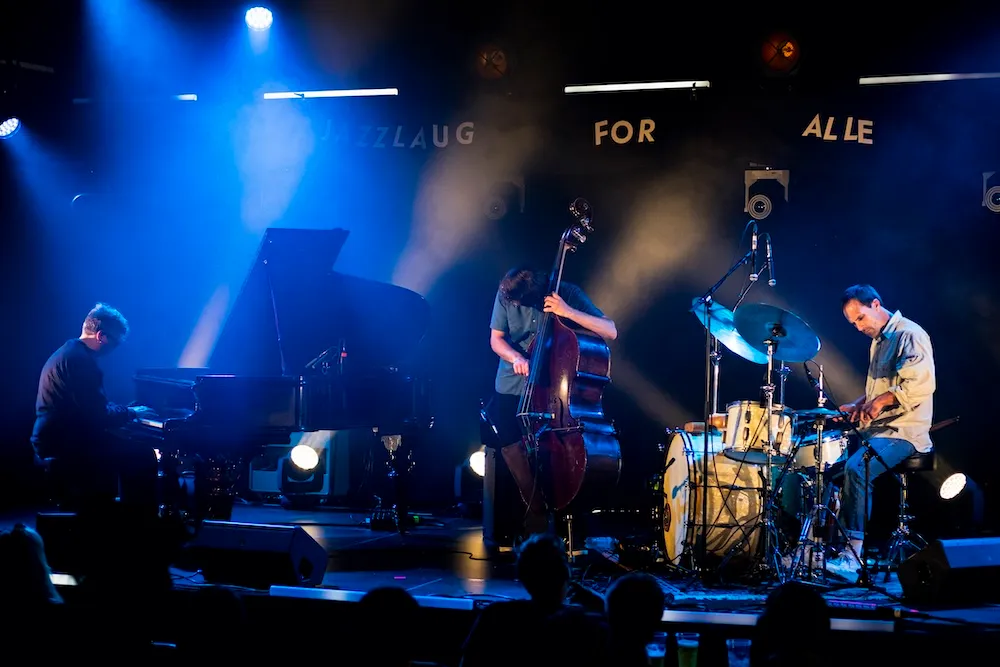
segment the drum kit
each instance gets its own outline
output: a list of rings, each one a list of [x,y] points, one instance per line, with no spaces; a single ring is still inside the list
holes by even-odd
[[[686,572],[740,573],[754,579],[825,581],[825,548],[838,522],[834,508],[837,498],[827,480],[847,460],[847,432],[827,428],[827,423],[842,414],[825,406],[822,366],[819,370],[817,407],[794,411],[785,405],[785,382],[790,371],[784,364],[811,361],[820,350],[820,340],[804,320],[783,308],[764,304],[745,304],[732,311],[705,297],[694,300],[692,310],[713,339],[735,354],[767,369],[758,399],[729,402],[724,413],[718,410],[719,355],[717,345],[711,357],[711,413],[704,422],[692,422],[679,429],[671,429],[664,449],[664,467],[654,484],[663,499],[656,506],[662,526],[661,560],[669,566]],[[799,534],[779,523],[779,515],[796,519]]]

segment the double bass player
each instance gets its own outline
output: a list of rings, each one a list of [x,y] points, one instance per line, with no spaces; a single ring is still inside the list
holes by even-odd
[[[550,278],[547,272],[522,266],[509,270],[501,281],[495,298],[491,321],[490,346],[499,358],[492,413],[501,455],[515,482],[523,502],[527,506],[523,529],[524,535],[551,531],[551,513],[547,507],[524,443],[517,415],[520,398],[530,371],[528,351],[543,311],[568,320],[606,340],[614,340],[617,336],[616,325],[589,298],[581,288],[571,283],[561,282],[558,294],[546,294]]]

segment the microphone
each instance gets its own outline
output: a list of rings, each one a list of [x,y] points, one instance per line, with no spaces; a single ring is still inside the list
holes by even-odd
[[[808,380],[811,385],[817,393],[820,407],[823,407],[827,400],[823,388],[822,377],[819,381],[813,376],[809,368],[808,362],[803,362],[803,367]],[[820,366],[821,376],[822,376],[822,366]]]
[[[773,265],[772,247],[770,234],[769,233],[765,235],[766,258],[766,263],[768,268],[769,276],[768,286],[772,287],[776,286],[776,280],[774,276]]]
[[[757,269],[758,230],[758,224],[754,222],[752,231],[751,248],[751,273],[748,279],[752,282],[758,281],[759,276]]]
[[[814,388],[819,389],[819,382],[812,374],[809,367],[808,362],[803,362],[803,367],[807,378],[809,382]]]

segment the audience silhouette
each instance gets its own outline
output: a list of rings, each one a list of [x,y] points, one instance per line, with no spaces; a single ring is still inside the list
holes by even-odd
[[[481,611],[463,647],[462,667],[568,664],[579,665],[606,665],[605,648],[607,641],[607,630],[603,617],[566,601],[570,588],[571,573],[563,540],[554,534],[535,534],[518,547],[516,563],[517,578],[530,596],[528,600],[509,600],[492,603]]]
[[[648,664],[646,646],[652,639],[655,631],[659,629],[665,602],[665,595],[657,579],[650,574],[639,572],[632,572],[621,577],[612,584],[606,595],[606,606],[610,635],[610,652],[614,664],[623,667]]]
[[[824,666],[831,663],[831,613],[826,601],[818,591],[802,583],[793,581],[782,584],[768,595],[763,614],[758,618],[755,637],[751,645],[751,664],[755,667],[780,667],[786,665],[812,665]]]

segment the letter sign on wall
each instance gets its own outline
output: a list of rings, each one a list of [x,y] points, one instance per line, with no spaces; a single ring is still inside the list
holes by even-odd
[[[840,126],[836,118],[832,116],[825,119],[825,124],[821,115],[817,113],[800,136],[814,136],[823,140],[833,142],[840,140],[847,142],[855,142],[868,145],[873,144],[873,120],[859,119],[849,116],[843,124],[843,137],[838,134]]]

